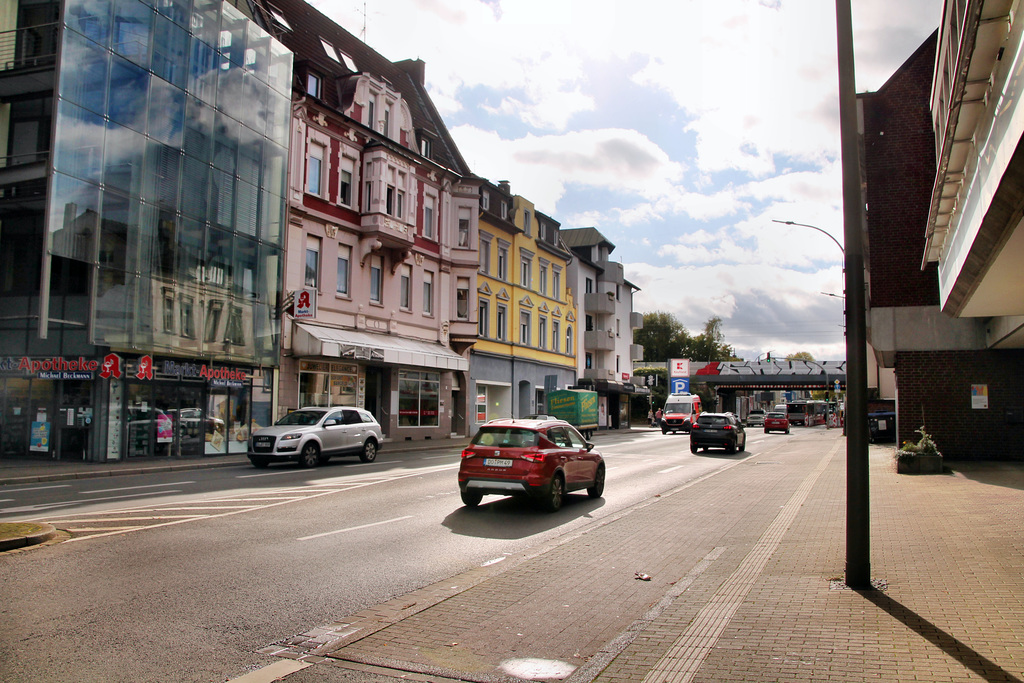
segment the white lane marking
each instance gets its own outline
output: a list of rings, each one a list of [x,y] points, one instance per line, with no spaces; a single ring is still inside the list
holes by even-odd
[[[298,538],[297,540],[303,541],[362,529],[374,527],[395,522],[401,521],[412,518],[412,516],[404,516],[398,518],[341,529]]]
[[[171,482],[162,484],[142,485],[127,487],[82,491],[79,493],[83,494],[106,493],[133,490],[155,488],[159,488],[169,486],[174,486],[192,484],[197,483],[194,481],[179,481],[177,482]]]
[[[58,485],[53,485],[30,487],[26,487],[11,489],[4,488],[3,490],[4,494],[11,493],[51,489],[58,488],[69,488],[71,484],[60,484]]]
[[[660,470],[658,473],[660,474],[664,474],[669,473],[682,468],[685,466],[683,465],[678,465],[664,470]]]
[[[404,461],[372,461],[374,462],[362,463],[348,464],[347,467],[363,467],[384,464],[394,464],[399,463]]]
[[[282,471],[267,472],[255,474],[242,475],[238,475],[235,477],[241,479],[248,478],[264,477],[273,476],[277,476],[293,474],[297,472],[294,470],[280,470]]]
[[[485,567],[493,565],[501,562],[507,559],[506,557],[498,557],[500,558],[495,558],[487,561],[482,564],[481,567]]]
[[[153,493],[138,493],[116,496],[112,496],[82,500],[69,501],[59,503],[43,504],[10,508],[0,508],[0,513],[13,513],[41,511],[56,509],[63,507],[75,506],[84,504],[112,500],[117,500],[133,498],[144,496],[151,496]],[[183,491],[172,489],[161,493],[180,493]]]

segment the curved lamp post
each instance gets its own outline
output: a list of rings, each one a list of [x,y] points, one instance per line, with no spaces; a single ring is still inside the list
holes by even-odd
[[[845,250],[843,246],[832,234],[817,226],[790,221],[783,221],[772,219],[772,222],[788,225],[806,227],[822,233],[829,237],[839,247],[845,258]]]

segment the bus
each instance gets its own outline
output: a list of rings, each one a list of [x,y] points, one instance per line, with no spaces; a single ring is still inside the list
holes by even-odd
[[[826,424],[828,413],[828,405],[825,401],[815,400],[798,400],[787,403],[787,412],[789,421],[791,425],[813,426]]]

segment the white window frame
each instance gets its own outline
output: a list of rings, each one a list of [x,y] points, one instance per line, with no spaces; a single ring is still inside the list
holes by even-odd
[[[436,240],[436,233],[435,229],[436,221],[436,206],[438,201],[436,196],[429,193],[424,193],[423,220],[423,227],[422,234],[425,239]]]
[[[400,281],[400,300],[399,305],[402,310],[411,310],[411,288],[412,274],[410,265],[405,264],[401,266]]]
[[[532,279],[532,258],[521,254],[520,261],[520,285],[527,289],[531,289]]]
[[[498,304],[496,311],[496,339],[503,341],[507,340],[508,308],[505,304]]]
[[[538,316],[538,344],[540,349],[547,349],[547,324],[548,320],[546,316]]]
[[[336,294],[348,297],[350,293],[351,265],[351,247],[347,245],[338,244],[337,271]]]
[[[307,147],[306,172],[306,193],[321,197],[325,197],[325,191],[326,165],[325,161],[326,157],[326,146],[318,142],[310,140]]]
[[[542,295],[547,296],[548,292],[548,278],[549,266],[548,262],[541,259],[539,262],[539,275],[538,290]]]
[[[382,258],[379,256],[371,256],[370,261],[370,286],[369,291],[370,303],[379,305],[382,304],[383,294],[383,273]],[[373,292],[376,287],[376,294]]]
[[[490,321],[489,317],[490,309],[490,300],[481,298],[478,303],[478,333],[481,338],[489,338],[490,334]]]
[[[532,314],[528,311],[520,311],[519,332],[519,344],[527,346],[531,345],[532,321]]]
[[[509,245],[499,240],[498,249],[498,256],[496,277],[503,281],[508,281],[508,265]]]
[[[471,225],[472,215],[469,207],[459,207],[458,212],[457,237],[457,246],[461,248],[470,248],[471,236]]]
[[[320,238],[312,235],[306,235],[305,255],[303,275],[303,280],[304,286],[316,288],[319,292],[319,285],[321,265],[320,264],[322,251]],[[310,276],[310,261],[311,257],[313,261],[312,272],[312,279]]]
[[[456,291],[456,319],[461,320],[469,320],[470,291],[470,278],[458,277]]]
[[[480,255],[480,272],[486,275],[490,275],[491,267],[491,239],[489,235],[480,234],[480,245],[479,249]]]
[[[433,316],[433,289],[434,275],[432,271],[423,271],[423,311],[424,315]]]

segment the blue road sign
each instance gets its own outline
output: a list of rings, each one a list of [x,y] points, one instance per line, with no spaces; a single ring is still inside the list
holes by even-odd
[[[689,378],[671,378],[671,393],[689,393]]]

